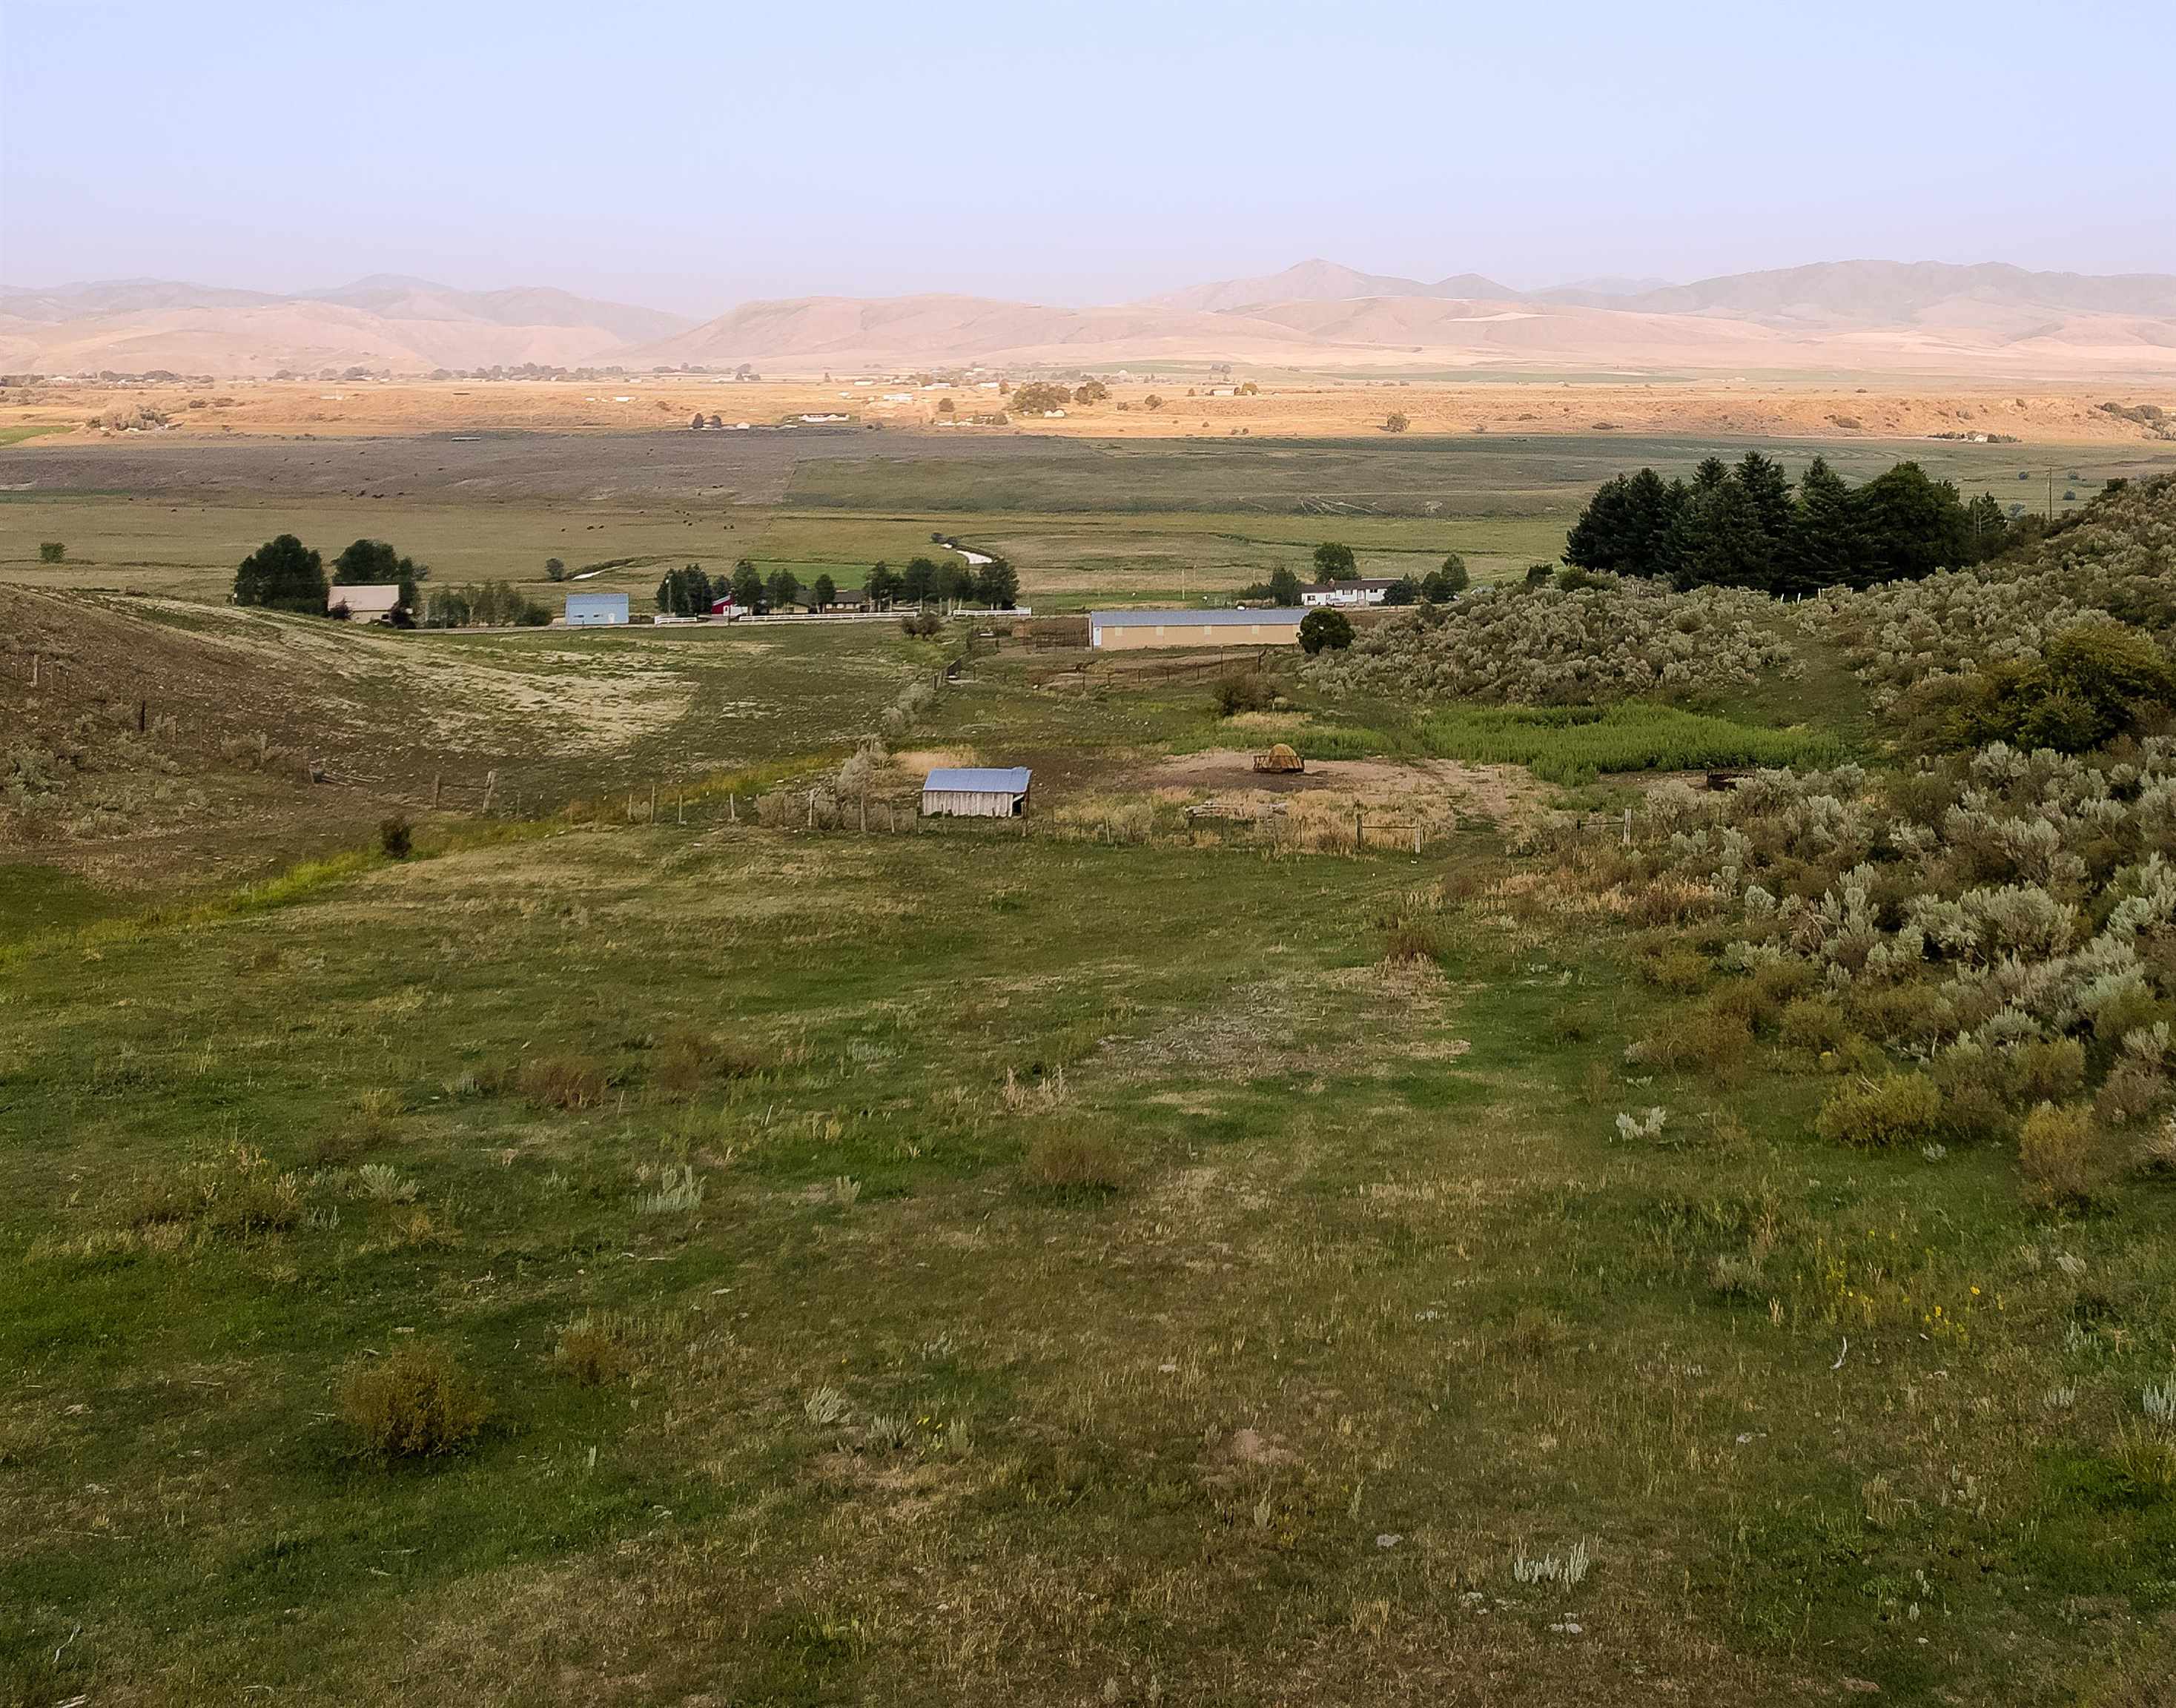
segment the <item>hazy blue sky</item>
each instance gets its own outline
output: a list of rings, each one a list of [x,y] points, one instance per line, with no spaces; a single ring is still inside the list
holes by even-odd
[[[1059,301],[1109,301],[1323,254],[1369,269],[1433,277],[1472,269],[1525,286],[1600,274],[1690,276],[1848,257],[2009,261],[2050,269],[2176,271],[2176,134],[2169,125],[2176,4],[1836,0],[1826,4],[1194,3],[810,4],[275,3],[0,0],[0,278],[15,285],[144,275],[284,291],[400,271],[471,286],[543,282],[704,313],[747,296],[945,290]]]

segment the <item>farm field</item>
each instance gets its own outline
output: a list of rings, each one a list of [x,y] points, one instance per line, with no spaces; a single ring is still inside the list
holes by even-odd
[[[1896,684],[2017,637],[2054,597],[2152,615],[2173,487],[2141,482],[1976,595],[1946,581],[1784,605],[1738,590],[1502,589],[1367,628],[1348,654],[1110,654],[871,622],[579,633],[379,633],[220,603],[219,555],[291,514],[335,547],[363,511],[321,500],[17,497],[0,514],[73,519],[62,564],[8,563],[0,609],[0,1658],[8,1700],[977,1702],[1829,1702],[2157,1705],[2176,1659],[2176,1248],[2170,1244],[2162,857],[2176,752],[2150,723],[2097,757],[1914,752]],[[783,563],[908,554],[938,526],[1007,551],[1058,605],[1176,566],[1189,581],[1303,561],[1323,518],[1191,511],[779,506],[723,513]],[[512,500],[366,528],[471,579],[585,512]],[[1336,518],[1366,563],[1493,538],[1510,560],[1550,517]],[[1025,820],[921,821],[922,772],[974,763],[1033,768]],[[701,530],[661,511],[606,511],[614,548]],[[1738,791],[1693,787],[1711,767],[1767,767]],[[1272,741],[1306,756],[1298,775],[1253,770]]]
[[[536,599],[558,600],[542,565],[556,556],[576,573],[602,564],[584,588],[626,591],[642,604],[666,569],[692,561],[719,574],[741,558],[857,585],[871,563],[932,553],[930,534],[942,531],[1015,562],[1027,602],[1051,609],[1229,595],[1286,566],[1304,574],[1314,544],[1331,536],[1353,546],[1363,574],[1422,574],[1455,550],[1479,580],[1504,579],[1561,552],[1565,530],[1594,485],[1613,471],[1650,462],[1667,475],[1687,474],[1703,456],[1765,449],[1795,472],[1818,453],[1855,480],[1910,456],[1965,492],[2037,506],[2049,499],[2064,514],[2104,482],[2176,465],[2176,450],[2131,445],[2047,449],[1927,442],[1648,438],[1626,435],[1138,447],[1015,438],[973,442],[817,432],[725,440],[684,433],[616,439],[515,434],[472,443],[425,438],[30,448],[0,460],[0,579],[32,587],[128,589],[202,601],[226,597],[235,563],[273,532],[293,531],[330,553],[353,537],[389,538],[446,582],[509,579]],[[37,547],[50,540],[67,547],[65,563],[42,564]]]
[[[748,383],[697,374],[653,373],[590,381],[234,381],[112,388],[83,382],[0,389],[0,443],[15,429],[68,435],[70,443],[97,444],[89,422],[117,402],[151,406],[168,416],[171,438],[201,443],[298,437],[320,443],[422,433],[579,435],[596,441],[671,432],[704,443],[745,445],[772,436],[760,432],[702,437],[685,432],[694,412],[760,428],[810,413],[845,413],[859,432],[941,439],[965,457],[1009,440],[1170,442],[1364,437],[1381,443],[1390,413],[1406,415],[1413,434],[1710,435],[1922,437],[1942,432],[2002,433],[2031,443],[2139,444],[2152,435],[2101,405],[2168,405],[2166,381],[2132,378],[1997,383],[1948,372],[1919,375],[1757,373],[1727,380],[1660,373],[1433,370],[1420,363],[1372,376],[1330,370],[1212,373],[1200,362],[1130,379],[1107,374],[1109,398],[1053,417],[1018,418],[1006,427],[939,426],[946,400],[955,419],[1004,410],[1006,398],[976,383],[916,388],[900,402],[896,384],[798,378]]]

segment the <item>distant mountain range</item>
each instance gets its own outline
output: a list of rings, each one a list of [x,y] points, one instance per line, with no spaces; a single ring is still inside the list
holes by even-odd
[[[0,286],[0,367],[57,373],[148,370],[264,375],[285,368],[307,373],[356,366],[422,373],[440,367],[598,363],[688,329],[688,318],[644,307],[588,299],[546,286],[468,292],[419,279],[377,275],[340,287],[283,295],[150,280],[103,281],[33,290]]]
[[[467,292],[418,279],[379,276],[328,290],[280,295],[142,280],[0,291],[0,369],[54,373],[160,369],[239,376],[363,367],[403,374],[499,365],[753,366],[772,372],[884,371],[934,365],[1145,370],[1222,361],[1325,372],[1868,373],[1997,379],[2176,376],[2176,275],[2044,274],[2011,266],[1852,260],[1675,284],[1604,277],[1526,291],[1469,273],[1426,282],[1312,259],[1274,275],[1212,282],[1115,307],[1064,307],[944,294],[874,299],[822,296],[744,303],[708,323],[540,287]]]

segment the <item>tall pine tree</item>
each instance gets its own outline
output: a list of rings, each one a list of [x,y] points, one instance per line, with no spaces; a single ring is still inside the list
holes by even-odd
[[[1863,558],[1851,487],[1822,458],[1816,458],[1803,476],[1789,530],[1781,552],[1776,591],[1797,596],[1833,585],[1861,585]]]

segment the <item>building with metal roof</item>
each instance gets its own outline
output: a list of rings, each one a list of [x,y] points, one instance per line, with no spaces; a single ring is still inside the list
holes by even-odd
[[[1090,646],[1104,650],[1136,650],[1148,648],[1239,646],[1297,644],[1299,623],[1307,612],[1297,607],[1246,609],[1145,609],[1101,611],[1090,612]]]
[[[328,614],[344,612],[349,620],[360,623],[390,623],[394,620],[394,613],[403,608],[400,586],[397,584],[335,584],[328,590]]]
[[[923,816],[1025,817],[1031,788],[1031,771],[1025,767],[1007,768],[936,768],[926,775],[920,808]]]
[[[623,626],[629,622],[629,600],[626,593],[596,592],[593,593],[570,593],[566,596],[564,620],[568,626]]]

